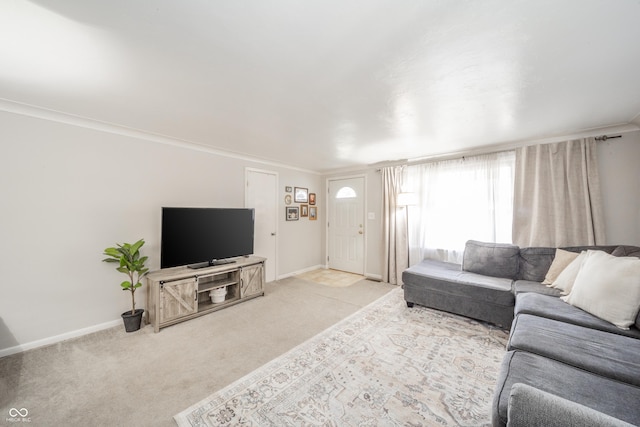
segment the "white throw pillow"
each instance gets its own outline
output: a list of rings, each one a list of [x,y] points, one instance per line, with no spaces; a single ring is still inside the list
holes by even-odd
[[[552,287],[560,289],[564,295],[568,295],[571,291],[575,280],[581,267],[582,263],[586,256],[587,252],[583,251],[566,267],[562,271],[558,276],[553,282],[551,286]]]
[[[579,256],[579,253],[572,252],[557,248],[555,254],[555,256],[542,284],[552,286],[553,283],[557,278],[562,271],[574,260]]]
[[[576,279],[571,292],[565,300],[569,303],[613,324],[622,329],[628,329],[634,323],[640,307],[640,259],[633,257],[616,257],[601,251],[588,251]]]

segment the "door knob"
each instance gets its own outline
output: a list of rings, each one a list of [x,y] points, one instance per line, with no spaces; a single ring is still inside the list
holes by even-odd
[[[272,231],[271,236],[275,236],[276,234],[277,233],[273,232]]]
[[[361,231],[360,229],[359,234],[361,234],[362,236],[363,232],[362,229]]]

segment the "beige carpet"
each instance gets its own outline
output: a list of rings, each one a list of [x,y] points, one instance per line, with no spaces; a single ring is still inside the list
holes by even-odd
[[[300,274],[296,276],[298,278],[311,281],[320,284],[333,287],[345,287],[350,286],[364,279],[365,277],[361,275],[330,269],[319,269]]]
[[[149,324],[137,332],[127,334],[120,326],[49,346],[0,358],[0,425],[4,427],[4,422],[12,408],[27,410],[31,423],[6,423],[15,426],[124,426],[175,427],[174,415],[187,407],[255,370],[352,314],[396,287],[388,284],[363,280],[346,288],[334,288],[291,277],[266,284],[266,296],[163,329],[157,335]]]
[[[411,309],[406,308],[401,289],[395,289],[375,302],[285,354],[175,416],[179,426],[233,426],[237,425],[270,426],[325,425],[374,426],[402,425],[419,426],[444,425],[453,426],[481,426],[490,424],[490,405],[500,363],[505,351],[507,333],[483,323],[417,306]]]

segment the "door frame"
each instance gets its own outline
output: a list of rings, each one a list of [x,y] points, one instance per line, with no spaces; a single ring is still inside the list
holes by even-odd
[[[327,218],[325,225],[325,268],[329,269],[329,250],[330,246],[329,225],[329,215],[332,202],[330,195],[330,183],[333,181],[338,181],[348,179],[359,178],[363,178],[363,214],[362,223],[364,226],[363,253],[363,275],[367,277],[367,253],[369,228],[366,221],[368,209],[368,195],[367,176],[364,174],[359,174],[355,175],[349,175],[326,178],[326,188],[327,200],[325,212],[325,218]]]
[[[255,168],[245,167],[244,194],[244,204],[245,208],[248,207],[249,201],[249,194],[247,190],[250,172],[261,173],[275,176],[276,185],[274,197],[276,201],[275,224],[275,260],[267,260],[273,268],[274,274],[274,280],[278,280],[278,263],[279,231],[279,206],[278,201],[279,177],[279,173],[275,171]]]

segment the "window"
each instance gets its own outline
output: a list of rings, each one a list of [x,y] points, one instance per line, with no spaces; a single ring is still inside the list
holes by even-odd
[[[470,239],[493,242],[511,243],[515,152],[504,152],[412,166],[405,168],[404,185],[417,193],[419,202],[416,206],[409,206],[409,237],[411,265],[427,257],[452,262],[461,263],[465,244]]]
[[[353,188],[346,186],[348,187],[343,187],[338,190],[335,197],[337,199],[356,198],[357,196],[356,192]]]

